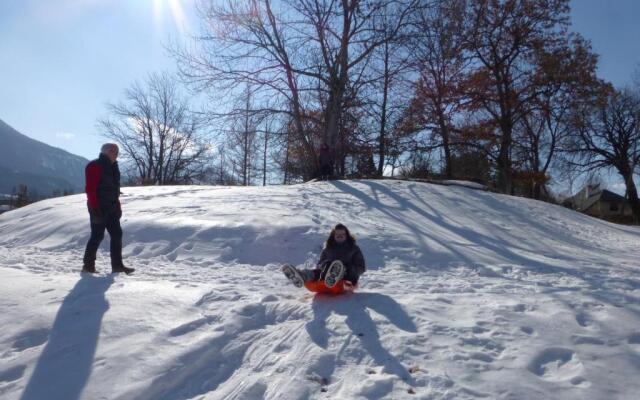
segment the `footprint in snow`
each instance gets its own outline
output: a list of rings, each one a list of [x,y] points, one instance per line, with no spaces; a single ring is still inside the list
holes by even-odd
[[[183,324],[171,330],[169,333],[170,336],[175,337],[181,336],[187,334],[196,330],[204,325],[211,324],[218,321],[220,317],[214,316],[205,316],[207,317],[200,318],[190,322]]]
[[[24,374],[25,368],[26,370],[26,365],[20,365],[1,371],[0,372],[0,383],[6,383],[16,381],[22,378]]]
[[[571,384],[577,387],[583,388],[587,388],[591,386],[591,383],[584,378],[580,376],[579,376],[572,378],[570,381]]]
[[[469,354],[470,359],[475,360],[481,361],[487,363],[492,363],[495,359],[490,355],[486,353],[480,352],[473,352]]]
[[[585,344],[590,345],[604,345],[605,341],[597,337],[588,336],[582,335],[573,335],[572,338],[573,343],[577,345],[581,345]]]
[[[33,329],[35,330],[24,331],[20,336],[16,338],[12,346],[12,350],[19,352],[23,351],[27,349],[39,346],[47,342],[49,335],[49,329]]]
[[[591,319],[583,312],[579,312],[575,317],[576,318],[576,322],[582,327],[588,327],[593,324],[592,323]]]
[[[499,343],[491,339],[477,337],[473,336],[475,337],[461,338],[461,343],[465,346],[470,346],[479,347],[487,351],[495,352],[498,355],[504,351],[505,347]]]
[[[394,382],[394,378],[384,375],[369,375],[361,384],[360,393],[363,397],[368,398],[373,398],[377,399],[380,398],[384,398],[393,391]]]
[[[276,295],[267,295],[261,299],[261,303],[267,303],[280,301]]]
[[[628,341],[629,344],[636,344],[636,345],[640,344],[640,332],[635,332],[629,336]]]
[[[527,326],[523,326],[519,328],[521,329],[520,330],[528,335],[532,335],[534,333],[534,329],[531,327]]]
[[[537,355],[529,364],[527,368],[528,370],[542,379],[551,382],[571,381],[572,384],[584,386],[588,384],[586,380],[580,376],[584,368],[582,363],[575,352],[567,348],[553,347],[544,350]]]
[[[210,291],[202,296],[194,305],[200,307],[206,306],[210,304],[214,304],[218,302],[235,302],[240,300],[244,298],[244,296],[238,292],[233,291],[225,292],[214,291]]]
[[[479,324],[477,324],[471,328],[471,331],[475,334],[482,334],[490,331],[490,329],[484,327]]]
[[[307,380],[314,382],[320,385],[322,393],[327,391],[327,387],[331,382],[331,376],[333,375],[335,366],[335,356],[328,354],[320,357],[313,362],[306,371],[306,376]]]
[[[513,311],[523,313],[529,311],[534,311],[535,307],[521,303],[520,304],[516,304],[513,308]]]
[[[144,251],[145,247],[141,245],[136,245],[131,251],[129,255],[132,256],[137,256],[139,255]]]

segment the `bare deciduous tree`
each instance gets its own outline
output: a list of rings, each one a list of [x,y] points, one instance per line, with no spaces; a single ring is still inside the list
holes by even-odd
[[[228,133],[227,138],[229,145],[227,148],[232,161],[236,167],[240,182],[244,186],[249,186],[256,174],[256,168],[255,164],[258,153],[258,127],[260,123],[260,116],[252,112],[253,93],[250,85],[247,85],[244,94],[244,101],[245,108],[242,114],[234,115],[230,117],[229,122],[232,129]]]
[[[180,62],[182,76],[196,88],[203,90],[215,89],[215,94],[219,99],[239,95],[238,86],[250,83],[255,89],[254,112],[259,113],[285,114],[291,123],[296,140],[304,151],[304,175],[308,178],[315,174],[316,140],[304,127],[309,125],[306,120],[315,118],[319,109],[323,136],[334,154],[342,142],[340,125],[347,101],[354,97],[347,92],[356,92],[371,53],[399,31],[404,24],[411,8],[418,0],[377,0],[364,2],[359,0],[283,0],[278,2],[269,0],[223,1],[204,0],[200,9],[206,32],[196,38],[196,51],[176,50],[175,54]],[[390,3],[402,4],[383,36],[372,22],[375,16]],[[221,114],[228,115],[242,110],[227,107]]]
[[[192,182],[200,177],[203,170],[207,147],[199,136],[199,125],[189,110],[187,102],[180,94],[176,83],[167,73],[162,74],[151,74],[145,82],[135,82],[125,93],[125,101],[108,105],[109,116],[98,121],[98,128],[102,130],[104,136],[119,143],[124,161],[132,163],[138,183],[159,185]]]
[[[591,97],[604,86],[596,76],[597,56],[592,52],[588,43],[579,35],[572,35],[572,41],[561,42],[540,51],[536,56],[537,71],[534,78],[536,87],[535,94],[525,106],[527,110],[516,124],[515,129],[514,152],[520,164],[521,185],[529,186],[524,194],[537,199],[541,198],[547,182],[550,178],[549,173],[557,157],[558,152],[571,130],[570,114],[572,109],[583,100]]]
[[[640,163],[640,97],[628,89],[610,91],[603,101],[588,105],[579,109],[574,117],[574,128],[575,140],[569,152],[576,156],[575,163],[587,171],[613,168],[623,179],[626,189],[626,196],[632,208],[635,223],[640,223],[640,202],[634,179],[634,173]]]
[[[178,61],[182,77],[197,90],[210,93],[213,109],[209,111],[210,117],[226,119],[233,115],[246,115],[245,105],[232,99],[244,96],[241,88],[251,85],[253,90],[252,114],[262,114],[269,113],[283,116],[292,122],[293,133],[305,150],[308,166],[315,158],[315,150],[312,142],[304,128],[305,111],[302,96],[310,90],[308,80],[316,74],[302,65],[304,40],[297,37],[295,26],[282,13],[273,9],[271,0],[224,1],[202,0],[198,8],[205,32],[195,37],[195,49],[175,49],[174,54]],[[314,171],[310,168],[307,175],[312,176]]]
[[[463,43],[465,39],[465,2],[459,1],[440,0],[420,9],[413,18],[414,35],[409,44],[415,55],[416,68],[419,74],[412,103],[408,110],[414,130],[429,129],[435,136],[429,145],[441,146],[444,152],[444,176],[451,179],[453,175],[452,156],[455,129],[454,119],[459,117],[464,105],[464,94],[462,89],[466,75],[469,62],[468,54],[464,50]]]

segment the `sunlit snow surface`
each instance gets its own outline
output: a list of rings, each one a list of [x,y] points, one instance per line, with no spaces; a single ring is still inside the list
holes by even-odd
[[[81,277],[79,270],[89,231],[85,195],[51,199],[0,215],[0,399],[379,399],[637,399],[640,382],[640,229],[605,223],[558,206],[461,187],[387,180],[319,182],[290,186],[260,187],[161,187],[123,188],[125,264],[137,269],[133,276],[109,275],[108,234],[99,253],[97,276]],[[344,222],[356,236],[369,266],[356,293],[337,297],[314,296],[285,282],[279,264],[314,262],[332,225]]]

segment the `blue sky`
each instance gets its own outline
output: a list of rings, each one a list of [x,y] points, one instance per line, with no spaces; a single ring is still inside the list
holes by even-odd
[[[95,126],[96,120],[105,114],[105,103],[119,100],[124,90],[136,79],[144,79],[149,72],[176,69],[173,60],[167,56],[164,46],[170,41],[179,41],[198,24],[194,11],[195,0],[0,0],[0,118],[28,136],[87,158],[94,158],[102,141]],[[600,54],[599,75],[617,85],[625,85],[640,62],[640,0],[571,0],[573,29],[592,41],[595,51]]]
[[[164,46],[172,40],[178,40],[188,27],[187,13],[194,8],[191,0],[0,0],[0,118],[23,134],[87,158],[95,158],[102,140],[94,124],[98,118],[105,115],[105,103],[120,100],[125,89],[136,79],[144,79],[150,71],[175,70],[175,63],[166,54]],[[185,14],[184,20],[172,12],[172,7],[181,6]]]

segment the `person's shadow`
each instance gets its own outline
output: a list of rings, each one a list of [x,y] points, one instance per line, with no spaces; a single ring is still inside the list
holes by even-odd
[[[306,324],[305,328],[313,341],[319,346],[326,349],[328,344],[329,334],[325,322],[332,312],[346,316],[345,323],[378,365],[383,367],[385,372],[395,375],[407,383],[411,383],[413,379],[406,368],[402,365],[396,357],[391,354],[382,346],[376,325],[367,311],[367,307],[384,316],[399,329],[413,333],[417,332],[417,327],[403,308],[392,298],[383,294],[358,292],[339,296],[332,296],[319,294],[315,295],[312,305],[314,313],[314,319]]]
[[[21,400],[57,399],[74,400],[79,398],[91,374],[94,357],[101,328],[102,319],[109,307],[105,294],[114,281],[113,276],[102,277],[88,276],[83,275],[63,301],[54,321],[48,340],[37,362],[36,366],[22,395]]]

